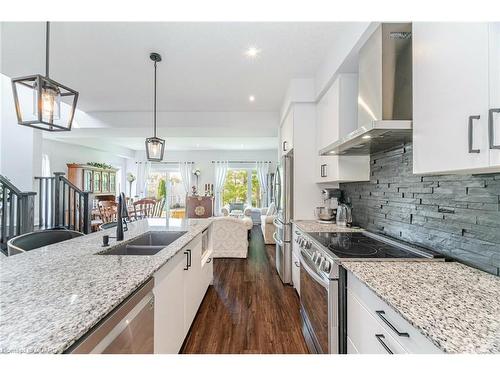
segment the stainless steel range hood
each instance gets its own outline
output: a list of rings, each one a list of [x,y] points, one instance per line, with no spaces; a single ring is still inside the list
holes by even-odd
[[[389,23],[380,25],[367,41],[359,52],[358,93],[358,129],[352,132],[320,151],[320,155],[365,155],[393,148],[412,140],[412,56],[411,23]]]

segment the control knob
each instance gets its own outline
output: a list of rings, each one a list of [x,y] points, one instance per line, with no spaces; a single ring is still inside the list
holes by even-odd
[[[326,261],[323,266],[323,270],[324,272],[329,273],[331,269],[331,263],[328,261]]]

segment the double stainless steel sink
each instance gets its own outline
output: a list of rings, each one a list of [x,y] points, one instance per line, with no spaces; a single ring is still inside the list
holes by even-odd
[[[179,238],[188,232],[184,231],[150,231],[126,243],[115,246],[107,250],[97,253],[100,255],[154,255]]]

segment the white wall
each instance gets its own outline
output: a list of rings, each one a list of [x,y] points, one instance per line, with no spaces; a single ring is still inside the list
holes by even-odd
[[[83,164],[89,162],[98,162],[110,164],[114,167],[122,170],[122,172],[126,171],[127,165],[127,159],[118,156],[114,154],[93,149],[88,147],[51,140],[43,139],[42,142],[41,153],[49,155],[51,173],[56,172],[62,172],[67,173],[67,163],[79,163]],[[116,183],[119,183],[122,190],[125,185],[125,179],[126,173],[122,173],[122,180]]]
[[[199,190],[203,189],[204,184],[214,184],[214,175],[215,171],[212,161],[220,161],[224,160],[237,161],[271,161],[270,172],[274,172],[277,161],[277,154],[276,150],[246,150],[238,151],[220,150],[216,151],[200,150],[190,151],[166,151],[164,161],[171,162],[189,161],[194,162],[193,170],[198,169],[202,172],[199,179]],[[127,164],[127,173],[131,171],[137,178],[137,166],[134,161],[129,160]],[[145,153],[141,151],[137,153],[136,160],[145,161]],[[136,182],[133,182],[132,193],[136,195]],[[195,183],[194,175],[193,177],[193,183]]]
[[[0,75],[1,81],[1,91],[0,124],[1,128],[0,147],[0,173],[10,179],[14,185],[23,191],[33,191],[34,185],[33,176],[41,174],[41,159],[40,154],[42,138],[41,131],[31,128],[18,125],[16,115],[10,78],[4,75]],[[20,100],[25,100],[31,102],[32,98],[20,96]]]

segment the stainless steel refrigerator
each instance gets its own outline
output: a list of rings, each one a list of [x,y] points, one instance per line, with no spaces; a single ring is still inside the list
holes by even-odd
[[[291,221],[293,217],[293,150],[281,157],[274,177],[275,201],[277,212],[274,222],[276,230],[274,234],[274,238],[276,243],[276,269],[283,283],[291,284],[292,243],[292,226]]]

